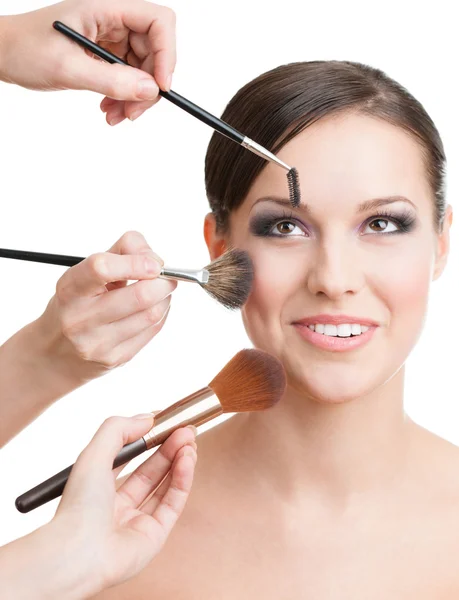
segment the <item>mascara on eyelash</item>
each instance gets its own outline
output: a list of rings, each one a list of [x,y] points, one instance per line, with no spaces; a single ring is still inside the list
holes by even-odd
[[[294,217],[293,213],[284,212],[284,214],[274,213],[266,213],[255,216],[250,223],[250,232],[254,235],[264,237],[288,237],[281,234],[273,234],[272,231],[273,227],[282,222],[289,222],[306,230],[306,226]]]
[[[366,226],[378,219],[391,221],[399,227],[397,231],[387,232],[381,231],[380,234],[389,235],[405,233],[412,231],[416,223],[416,217],[408,211],[402,211],[396,214],[389,211],[380,211],[378,214],[373,216],[366,221]]]
[[[294,237],[287,234],[273,234],[272,229],[280,223],[285,221],[306,229],[305,225],[299,222],[297,218],[291,213],[284,212],[284,214],[274,213],[266,213],[254,217],[250,224],[250,230],[253,235],[264,237]],[[377,214],[372,216],[364,222],[364,228],[377,219],[392,221],[398,228],[396,231],[388,232],[381,231],[374,234],[387,235],[406,233],[412,230],[416,223],[416,217],[408,211],[403,211],[399,213],[395,213],[388,211],[381,211]]]

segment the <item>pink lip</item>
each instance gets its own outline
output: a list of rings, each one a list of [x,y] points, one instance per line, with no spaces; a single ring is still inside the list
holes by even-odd
[[[345,324],[359,324],[371,327],[376,327],[379,325],[376,321],[363,317],[354,317],[346,315],[337,315],[321,314],[297,320],[292,323],[295,325],[301,325],[330,324],[334,325]]]
[[[348,316],[318,315],[313,317],[302,319],[293,323],[295,328],[304,339],[313,345],[321,349],[333,352],[341,352],[350,351],[361,347],[369,342],[373,336],[378,326],[378,324],[371,320],[363,318],[356,318]],[[366,332],[354,337],[333,337],[318,333],[309,329],[308,325],[319,324],[331,324],[335,325],[344,324],[354,324],[368,325],[369,329]]]

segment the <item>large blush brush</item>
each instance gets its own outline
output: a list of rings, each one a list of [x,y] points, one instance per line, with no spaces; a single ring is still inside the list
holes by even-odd
[[[204,268],[199,270],[183,269],[164,266],[159,276],[161,278],[198,283],[211,296],[227,308],[232,309],[240,308],[246,301],[251,290],[253,275],[253,266],[249,255],[244,251],[236,249],[230,249]],[[83,261],[84,257],[79,257],[0,248],[0,258],[8,258],[71,267]]]
[[[281,363],[268,353],[255,349],[244,349],[236,354],[207,386],[168,407],[154,416],[154,427],[142,438],[123,447],[112,464],[114,469],[124,464],[148,450],[161,444],[178,428],[190,425],[199,426],[225,413],[247,412],[265,410],[275,405],[281,398],[284,392],[286,383],[285,373]],[[72,465],[18,497],[15,504],[19,512],[26,513],[62,495],[66,483],[72,469]]]

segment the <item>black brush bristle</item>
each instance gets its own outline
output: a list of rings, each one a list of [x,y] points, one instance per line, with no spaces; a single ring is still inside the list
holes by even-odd
[[[233,249],[226,252],[207,266],[206,268],[209,272],[209,281],[202,286],[210,295],[227,308],[232,309],[237,309],[243,306],[247,299],[251,290],[253,278],[253,264],[247,252],[237,249]]]
[[[299,179],[298,172],[296,168],[292,167],[287,174],[289,197],[291,203],[294,208],[298,207],[300,203],[301,199],[299,183]]]

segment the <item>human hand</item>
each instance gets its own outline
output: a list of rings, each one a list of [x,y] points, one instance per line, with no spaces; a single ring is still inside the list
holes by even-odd
[[[158,278],[163,262],[151,249],[142,235],[136,232],[128,232],[120,238],[108,252],[93,255],[66,271],[57,283],[56,293],[50,301],[44,313],[34,324],[34,335],[38,337],[45,358],[41,362],[43,368],[48,364],[52,366],[47,377],[65,379],[66,384],[58,387],[72,389],[127,362],[136,354],[162,329],[170,307],[171,294],[178,284],[174,281]],[[128,286],[127,280],[137,280]]]
[[[0,79],[31,89],[40,90],[82,89],[94,91],[106,95],[100,106],[105,113],[107,121],[113,126],[127,117],[132,120],[136,118],[159,99],[159,88],[168,92],[176,60],[175,31],[175,14],[171,9],[142,0],[67,0],[32,12],[0,18]],[[53,29],[53,23],[57,19],[126,61],[134,68],[115,64],[111,65],[94,57],[64,36]]]
[[[89,598],[109,587],[119,584],[140,572],[160,551],[183,510],[190,493],[197,458],[194,428],[188,427],[177,430],[116,489],[116,477],[123,467],[112,470],[114,459],[124,445],[139,439],[153,427],[154,419],[151,414],[130,418],[111,417],[101,426],[89,444],[80,455],[73,467],[55,516],[49,523],[28,535],[0,549],[0,575],[2,583],[2,598],[64,598],[68,600]]]

